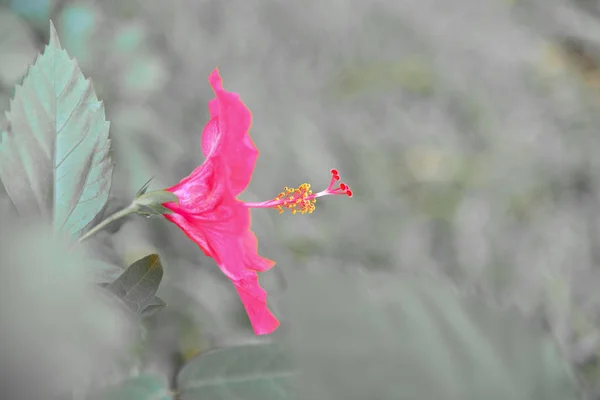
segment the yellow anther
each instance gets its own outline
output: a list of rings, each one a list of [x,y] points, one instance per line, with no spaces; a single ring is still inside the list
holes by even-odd
[[[281,214],[285,209],[289,209],[294,215],[298,213],[303,214],[314,212],[316,199],[312,198],[313,194],[312,189],[310,191],[311,185],[307,183],[303,183],[297,188],[284,187],[284,191],[279,194],[276,199],[280,201],[280,204],[277,208]]]

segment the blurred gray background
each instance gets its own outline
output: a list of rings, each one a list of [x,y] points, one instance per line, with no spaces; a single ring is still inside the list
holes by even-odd
[[[354,193],[354,198],[337,197],[320,199],[313,215],[279,214],[272,210],[253,210],[253,225],[262,255],[277,261],[277,267],[261,276],[274,312],[281,318],[283,333],[289,329],[284,298],[291,278],[300,271],[318,280],[321,270],[390,276],[405,273],[447,277],[459,288],[507,308],[515,308],[532,318],[543,318],[564,352],[594,393],[600,385],[596,359],[600,352],[600,157],[600,1],[591,0],[302,0],[124,0],[66,1],[0,0],[0,109],[7,109],[12,89],[48,38],[48,17],[53,19],[64,47],[75,57],[105,104],[117,164],[107,213],[129,203],[138,188],[153,175],[152,189],[164,188],[179,181],[203,161],[198,138],[208,118],[207,103],[213,96],[206,77],[218,66],[226,89],[238,93],[253,113],[252,137],[261,154],[250,186],[241,198],[248,201],[268,200],[285,187],[310,182],[315,189],[328,186],[330,168],[337,168]],[[125,265],[154,250],[162,254],[167,274],[159,294],[176,313],[157,315],[158,343],[174,342],[188,357],[208,347],[255,341],[235,292],[216,266],[175,227],[162,221],[137,218],[109,229],[93,241],[95,256]]]

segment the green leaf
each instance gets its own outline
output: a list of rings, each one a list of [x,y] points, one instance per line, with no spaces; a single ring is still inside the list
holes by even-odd
[[[373,398],[383,399],[546,400],[569,400],[579,398],[578,388],[568,364],[561,356],[549,334],[517,314],[486,305],[476,298],[459,296],[449,284],[428,278],[388,275],[380,277],[349,272],[337,273],[321,269],[318,276],[290,276],[288,314],[294,327],[289,336],[296,359],[303,372],[300,398],[339,399],[347,400]]]
[[[155,302],[155,295],[157,291],[163,275],[163,269],[158,254],[151,254],[135,262],[118,278],[113,282],[105,287],[112,292],[130,308],[135,313],[140,314],[150,305]]]
[[[104,107],[95,95],[91,82],[83,77],[77,63],[62,49],[53,25],[51,25],[50,40],[43,53],[29,70],[21,86],[17,86],[8,115],[9,129],[0,134],[0,178],[20,215],[38,216],[47,221],[51,221],[55,231],[63,231],[70,236],[77,235],[103,208],[108,198],[113,168],[109,154],[109,124],[105,119]]]
[[[166,303],[161,299],[157,297],[154,297],[152,301],[148,303],[148,304],[141,313],[142,318],[143,317],[149,317],[155,314],[159,311],[166,307]]]
[[[177,378],[178,390],[182,400],[194,400],[207,399],[216,400],[225,399],[254,400],[287,399],[292,397],[292,388],[295,371],[288,355],[279,344],[257,344],[213,350],[200,355],[195,358],[182,369]]]
[[[155,374],[146,374],[131,378],[117,385],[111,386],[98,391],[87,398],[86,400],[172,400],[173,397],[169,389],[165,378]]]

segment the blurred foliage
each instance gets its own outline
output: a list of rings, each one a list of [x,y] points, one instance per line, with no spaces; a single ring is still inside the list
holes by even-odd
[[[152,374],[147,374],[131,378],[118,384],[101,389],[89,396],[86,400],[173,400],[172,394],[168,387],[168,382],[162,377]]]
[[[369,62],[366,67],[353,69],[353,70],[343,72],[337,90],[340,94],[346,96],[373,90],[397,90],[398,87],[411,92],[424,95],[431,94],[435,85],[433,72],[429,70],[428,64],[418,58],[409,58],[396,62]]]
[[[2,397],[6,399],[47,399],[62,398],[67,394],[87,392],[91,388],[101,386],[127,373],[132,367],[131,346],[137,339],[138,333],[126,310],[100,289],[91,285],[85,266],[87,261],[82,252],[68,248],[67,244],[52,236],[52,228],[27,219],[15,219],[11,212],[3,213],[0,234],[1,269],[4,277],[0,284],[0,323],[3,327],[2,340],[0,340]]]
[[[471,400],[482,399],[578,399],[579,395],[572,373],[549,335],[533,322],[525,319],[514,311],[508,312],[489,305],[472,296],[459,296],[454,288],[439,280],[402,274],[392,278],[376,274],[365,275],[361,270],[351,269],[323,271],[318,281],[298,273],[294,274],[294,282],[289,291],[290,312],[294,323],[289,335],[291,346],[301,368],[300,390],[303,398],[346,399],[380,398],[385,399],[432,399],[437,398]],[[306,290],[312,294],[309,299],[305,294]]]
[[[262,254],[279,264],[261,279],[282,322],[281,336],[305,331],[318,307],[356,324],[355,318],[373,318],[373,324],[391,322],[401,310],[377,313],[386,307],[376,303],[359,315],[350,313],[379,288],[367,278],[378,273],[390,278],[389,291],[407,297],[396,277],[417,273],[452,281],[460,291],[533,319],[542,319],[564,355],[575,368],[588,397],[600,396],[600,300],[598,296],[600,165],[598,161],[600,22],[597,2],[573,0],[457,1],[450,7],[438,0],[319,2],[312,0],[297,3],[232,1],[150,0],[0,0],[0,109],[7,109],[15,85],[47,41],[48,17],[55,22],[62,44],[77,61],[106,107],[116,164],[112,190],[105,214],[129,203],[142,184],[152,177],[151,190],[176,183],[202,161],[198,138],[208,117],[206,105],[212,94],[205,78],[218,65],[227,89],[237,92],[254,113],[252,136],[261,153],[254,179],[243,200],[252,201],[273,197],[284,187],[308,181],[316,188],[327,185],[328,169],[336,166],[356,193],[351,201],[325,199],[309,217],[253,212],[253,224]],[[130,263],[159,250],[165,273],[157,294],[168,306],[140,322],[145,333],[136,358],[136,369],[154,371],[173,380],[181,366],[212,348],[254,344],[269,339],[253,337],[234,291],[215,265],[179,231],[159,220],[131,219],[90,240],[85,250],[106,264],[97,264],[97,281],[112,282]],[[330,322],[300,342],[301,350],[347,339],[347,348],[383,353],[377,335],[394,330],[364,332],[361,337]],[[340,268],[360,271],[357,279],[373,284],[337,299],[335,279],[323,279],[323,273]],[[344,363],[333,357],[331,374],[344,377]],[[65,352],[87,356],[76,339]],[[288,299],[288,290],[301,282],[308,288]],[[136,374],[128,370],[109,383],[118,384]],[[315,297],[309,288],[322,280],[324,285]],[[385,342],[399,346],[403,336],[396,334]],[[10,208],[2,187],[0,202]],[[299,312],[306,303],[313,304],[311,311]],[[64,367],[65,380],[71,380],[70,369]],[[2,214],[2,231],[10,232]],[[0,112],[0,128],[7,122]]]
[[[6,12],[0,13],[0,52],[4,55],[0,60],[0,81],[3,87],[8,87],[15,83],[23,74],[27,67],[34,59],[36,52],[35,43],[27,24],[14,15]]]
[[[293,394],[293,380],[295,372],[290,356],[282,346],[270,344],[235,346],[229,348],[213,350],[203,354],[192,360],[182,369],[177,378],[178,392],[182,400],[211,399],[226,399],[241,398],[251,400],[262,400],[295,398]]]

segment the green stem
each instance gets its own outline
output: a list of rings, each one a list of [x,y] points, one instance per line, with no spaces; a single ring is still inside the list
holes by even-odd
[[[105,227],[109,224],[119,219],[131,214],[138,212],[140,208],[136,204],[132,204],[132,205],[113,214],[95,226],[84,235],[79,238],[79,242],[82,242],[92,236]]]

